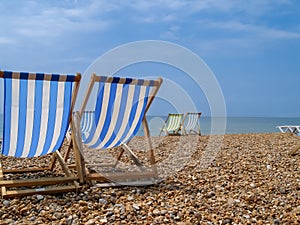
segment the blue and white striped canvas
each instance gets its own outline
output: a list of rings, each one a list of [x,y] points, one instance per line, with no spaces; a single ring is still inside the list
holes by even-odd
[[[93,124],[94,123],[95,123],[94,117],[95,115],[94,111],[84,111],[84,113],[82,115],[80,127],[81,127],[82,139],[83,137],[84,141],[90,132],[92,128]]]
[[[4,111],[3,138],[2,155],[18,157],[30,157],[41,156],[58,150],[62,144],[69,124],[69,120],[72,98],[72,89],[75,76],[71,75],[66,75],[34,73],[19,73],[6,71],[4,74]],[[47,76],[47,80],[43,79]]]
[[[122,82],[118,82],[119,78],[114,77],[114,82],[105,82],[106,77],[102,77],[105,81],[99,83],[97,98],[95,109],[94,123],[91,123],[92,127],[86,139],[83,141],[86,146],[93,148],[97,148],[104,149],[118,146],[127,142],[137,133],[142,121],[148,101],[150,90],[152,83],[148,85],[144,85],[143,80],[138,80],[136,84],[131,84],[131,79],[122,80]]]

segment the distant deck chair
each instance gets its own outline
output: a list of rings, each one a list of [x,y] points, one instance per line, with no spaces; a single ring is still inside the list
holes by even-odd
[[[4,160],[14,160],[14,158],[27,158],[38,157],[53,153],[52,161],[45,167],[27,167],[14,169],[7,167],[0,160],[0,185],[3,197],[23,196],[40,193],[58,193],[62,192],[75,191],[79,188],[78,180],[78,175],[74,175],[69,169],[60,151],[68,128],[71,120],[71,114],[76,98],[81,75],[65,75],[36,73],[18,72],[0,71],[0,79],[4,79],[4,113],[3,136],[1,152],[3,156],[9,156]],[[53,171],[57,161],[58,161],[66,177],[53,175],[53,177],[46,178],[42,176],[31,178],[16,179],[17,173],[26,174],[30,176],[37,172]],[[7,179],[6,174],[9,174]]]
[[[163,132],[166,136],[171,135],[180,135],[182,134],[182,130],[183,114],[169,114],[165,122],[164,123],[163,127],[162,127],[159,135],[160,137]]]
[[[282,126],[276,126],[278,127],[275,127],[279,129],[281,133],[290,133],[294,134],[296,138],[300,138],[300,126],[294,125],[286,125]],[[297,153],[300,149],[300,144],[299,144],[291,150],[290,155],[292,155],[292,156],[297,154]]]
[[[187,112],[183,120],[183,131],[184,135],[196,134],[201,135],[200,124],[200,117],[202,113],[201,112],[197,113],[195,113]]]
[[[296,133],[294,134],[300,133],[300,126],[290,125],[286,125],[284,126],[276,126],[278,127],[275,127],[279,129],[281,133]]]
[[[150,134],[146,118],[146,114],[154,98],[162,83],[162,79],[152,80],[148,80],[125,78],[99,76],[92,74],[89,86],[80,111],[75,113],[76,121],[76,138],[77,145],[82,153],[81,155],[84,157],[85,148],[100,150],[105,149],[109,149],[121,146],[121,150],[115,161],[111,166],[115,169],[124,152],[128,154],[135,164],[139,169],[138,171],[124,172],[118,172],[100,173],[92,170],[89,166],[104,166],[102,165],[89,165],[84,158],[82,161],[85,175],[86,182],[99,181],[108,186],[114,186],[126,183],[132,185],[136,181],[140,179],[147,181],[157,178],[157,173],[154,154],[150,138]],[[144,132],[147,142],[150,166],[147,167],[143,165],[133,151],[129,148],[128,143],[137,133],[142,123],[145,131]],[[81,120],[87,103],[90,97],[91,92],[95,85],[98,85],[96,102],[92,126],[92,128],[86,138],[82,138],[81,129],[79,129]],[[144,185],[139,180],[138,185]]]
[[[81,117],[80,125],[81,133],[83,137],[81,138],[86,139],[89,134],[90,133],[93,126],[93,123],[96,121],[94,120],[95,112],[93,111],[84,111]]]

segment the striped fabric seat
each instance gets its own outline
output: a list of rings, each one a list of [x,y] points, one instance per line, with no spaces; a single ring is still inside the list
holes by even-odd
[[[163,133],[165,133],[165,135],[178,135],[182,134],[180,133],[182,129],[182,124],[183,114],[169,114],[165,122],[163,127],[161,129],[160,136]]]
[[[162,80],[149,80],[125,78],[100,76],[93,74],[91,80],[87,93],[79,113],[78,120],[85,121],[85,108],[91,92],[95,85],[98,85],[97,90],[97,96],[93,118],[91,118],[93,122],[89,123],[90,127],[86,137],[83,135],[77,135],[80,140],[79,147],[81,143],[86,147],[96,149],[106,149],[121,146],[126,146],[125,150],[130,152],[131,157],[134,155],[126,144],[136,135],[142,123],[144,126],[146,136],[149,137],[149,131],[145,115],[153,100],[155,95],[161,84]],[[150,151],[152,151],[152,146],[148,142]],[[83,126],[81,132],[85,129]]]
[[[64,160],[58,151],[61,147],[71,120],[70,116],[76,99],[78,87],[81,78],[81,74],[75,75],[68,75],[22,72],[0,71],[0,76],[4,81],[4,109],[3,136],[1,154],[7,156],[12,156],[18,158],[28,158],[41,156],[55,152],[54,156],[55,160],[45,167],[10,170],[9,171],[14,173],[27,172],[35,172],[47,170],[53,170],[55,162],[58,160],[63,167]],[[67,179],[60,177],[58,181],[56,176],[53,178],[34,179],[23,180],[22,186],[30,186],[45,185],[74,181],[78,178],[72,177],[66,166],[64,166],[64,171],[68,177]],[[77,189],[77,185],[71,187],[62,187],[23,190],[5,191],[1,192],[3,196],[19,196],[37,193],[44,193],[66,191]],[[6,188],[7,181],[1,180],[0,185]],[[5,173],[0,162],[0,174]],[[17,186],[21,186],[21,182],[14,182]]]
[[[94,118],[96,123],[93,123],[89,134],[83,142],[87,147],[105,149],[119,146],[129,141],[137,133],[143,119],[148,101],[150,92],[150,87],[154,86],[155,82],[153,81],[148,82],[143,80],[134,80],[136,82],[132,85],[133,80],[129,78],[107,77],[101,77],[99,81],[98,94]]]
[[[75,80],[75,76],[62,76],[55,74],[14,73],[5,71],[3,75],[4,79],[4,128],[2,154],[7,156],[22,157],[30,157],[41,156],[58,150],[62,144],[69,124],[69,120],[72,98],[72,85]]]
[[[199,120],[202,113],[190,113],[190,112],[185,115],[183,129],[184,134],[190,134],[194,133],[200,135],[201,135]]]

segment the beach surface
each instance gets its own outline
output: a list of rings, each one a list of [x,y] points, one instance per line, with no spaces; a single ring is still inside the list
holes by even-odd
[[[288,153],[300,142],[300,140],[290,134],[281,134],[229,134],[222,136],[200,136],[181,137],[175,136],[159,138],[153,138],[157,167],[161,181],[155,185],[144,187],[135,187],[101,188],[96,184],[83,186],[81,191],[77,193],[72,192],[56,195],[36,195],[19,198],[0,199],[0,224],[136,224],[177,224],[181,225],[196,224],[218,225],[231,224],[300,224],[300,154],[292,156]],[[7,157],[1,157],[4,167],[18,167],[23,165],[36,164],[49,165],[49,156],[38,159],[14,160]],[[143,138],[137,137],[130,144],[133,150],[147,162]],[[86,156],[90,161],[107,159],[116,153],[110,151],[104,151],[99,154],[100,158],[95,156],[96,152],[87,152]],[[128,165],[126,157],[121,165]],[[56,173],[61,173],[57,168]]]

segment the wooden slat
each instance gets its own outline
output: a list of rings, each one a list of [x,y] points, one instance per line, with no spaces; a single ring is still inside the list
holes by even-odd
[[[4,198],[15,197],[19,197],[36,194],[52,194],[65,192],[76,191],[78,190],[76,186],[74,185],[68,185],[70,186],[66,186],[56,187],[58,186],[52,187],[48,187],[37,189],[16,190],[7,191],[5,195],[4,196],[2,192],[2,197]]]
[[[78,180],[78,178],[74,176],[72,177],[56,177],[46,178],[19,180],[1,180],[0,182],[0,186],[11,187],[18,187],[33,186],[46,185],[50,185],[57,184],[66,183]]]
[[[29,168],[13,169],[3,169],[3,173],[19,173],[34,172],[39,172],[48,171],[52,169],[48,167],[40,168],[36,167],[34,168]]]

